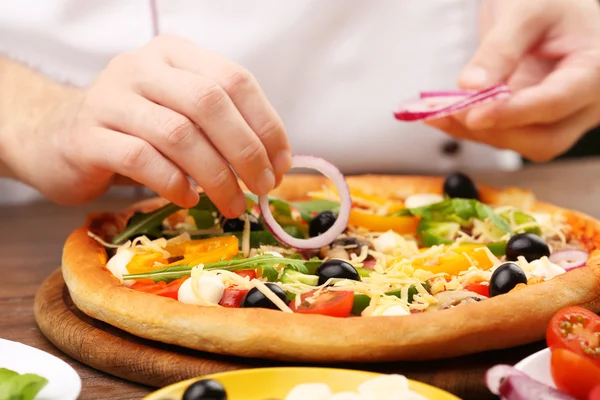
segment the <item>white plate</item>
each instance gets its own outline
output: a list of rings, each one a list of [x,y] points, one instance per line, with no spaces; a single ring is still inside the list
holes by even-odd
[[[16,342],[3,339],[0,339],[0,368],[6,368],[12,370],[21,374],[26,373],[34,373],[47,379],[48,383],[34,400],[75,400],[79,396],[81,389],[81,379],[74,369],[66,363],[53,355],[32,347]]]
[[[516,368],[524,372],[532,378],[555,388],[555,386],[551,376],[551,351],[547,348],[530,355],[515,365]]]

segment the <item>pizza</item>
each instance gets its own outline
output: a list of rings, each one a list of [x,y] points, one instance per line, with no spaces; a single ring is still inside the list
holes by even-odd
[[[454,173],[445,177],[366,175],[344,177],[326,161],[306,162],[296,158],[295,166],[314,167],[325,175],[288,174],[270,195],[257,197],[247,192],[248,211],[237,219],[225,219],[203,192],[196,207],[186,210],[159,198],[146,200],[118,213],[93,213],[82,227],[71,233],[64,247],[61,271],[75,305],[86,314],[139,337],[213,353],[289,361],[316,362],[366,362],[439,359],[525,344],[543,339],[550,318],[561,308],[576,305],[600,312],[600,223],[584,214],[538,201],[530,191],[518,188],[499,189],[477,184],[465,174]]]

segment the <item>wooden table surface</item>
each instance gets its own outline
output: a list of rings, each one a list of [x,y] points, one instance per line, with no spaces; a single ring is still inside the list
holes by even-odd
[[[83,384],[81,399],[140,399],[153,389],[109,376],[79,363],[64,355],[47,341],[38,330],[33,316],[33,299],[39,285],[60,263],[62,245],[69,232],[81,224],[89,212],[101,210],[116,210],[137,199],[130,198],[112,199],[103,199],[82,207],[63,207],[45,203],[16,206],[0,207],[0,252],[3,256],[0,265],[4,283],[0,291],[0,338],[18,341],[38,348],[58,356],[74,367],[81,376]],[[600,158],[594,158],[575,161],[563,161],[545,165],[530,166],[520,171],[507,173],[478,173],[473,175],[478,181],[498,186],[516,185],[532,189],[540,199],[550,201],[559,205],[580,210],[600,219]],[[465,370],[465,379],[459,383],[464,389],[460,394],[467,398],[478,398],[482,393],[469,393],[470,387],[480,385],[480,381],[474,383],[473,372],[481,373],[486,363],[514,362],[540,348],[541,343],[514,350],[488,353],[479,357],[444,361],[440,363],[443,367],[433,380],[443,379],[443,370]],[[430,367],[418,364],[418,369],[423,373]],[[402,372],[403,368],[397,365],[388,369]]]

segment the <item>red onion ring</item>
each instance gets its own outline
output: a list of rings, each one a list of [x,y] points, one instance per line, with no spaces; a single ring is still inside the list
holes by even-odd
[[[589,253],[585,251],[576,249],[565,249],[554,252],[550,255],[549,260],[553,263],[562,267],[567,271],[581,267],[585,265],[589,257]]]
[[[490,87],[466,96],[462,94],[458,95],[454,93],[448,96],[434,95],[437,92],[425,92],[425,97],[421,92],[421,98],[404,102],[399,109],[394,112],[395,118],[402,121],[411,121],[424,120],[444,117],[469,108],[482,103],[508,96],[511,92],[507,85],[501,84]],[[439,91],[437,94],[443,93]]]
[[[505,379],[500,386],[499,392],[504,400],[531,400],[535,399],[544,400],[576,400],[575,398],[559,391],[543,383],[537,381],[527,376],[522,376],[512,375]]]
[[[323,159],[317,157],[306,155],[295,155],[292,159],[292,167],[313,169],[319,172],[332,181],[338,190],[341,201],[340,209],[336,220],[332,227],[321,235],[307,239],[299,239],[291,236],[277,223],[271,211],[269,204],[269,199],[267,195],[259,196],[259,206],[266,225],[269,230],[281,243],[290,247],[302,250],[308,250],[319,249],[330,244],[346,229],[350,213],[351,203],[351,197],[349,188],[342,173],[332,164]]]
[[[525,373],[509,365],[499,364],[501,365],[496,365],[486,371],[485,378],[486,385],[490,392],[496,395],[500,395],[500,387],[504,380],[505,380],[510,376],[526,376]]]
[[[477,93],[476,91],[468,90],[456,90],[452,91],[428,91],[420,92],[420,98],[423,99],[429,98],[450,97],[463,98],[471,95]]]

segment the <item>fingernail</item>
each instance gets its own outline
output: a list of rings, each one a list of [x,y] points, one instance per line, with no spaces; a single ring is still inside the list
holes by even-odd
[[[472,67],[467,67],[461,75],[460,80],[462,85],[472,88],[482,88],[486,86],[488,81],[488,74],[486,70],[481,67],[471,66]]]
[[[275,177],[273,173],[270,169],[266,169],[258,176],[257,188],[258,194],[266,194],[274,188],[275,184]]]
[[[292,165],[292,153],[286,150],[278,153],[275,158],[274,162],[274,166],[275,170],[278,175],[282,175],[288,172]]]
[[[198,203],[199,199],[199,195],[195,187],[191,184],[190,185],[187,192],[185,193],[184,200],[188,207],[193,207]]]

